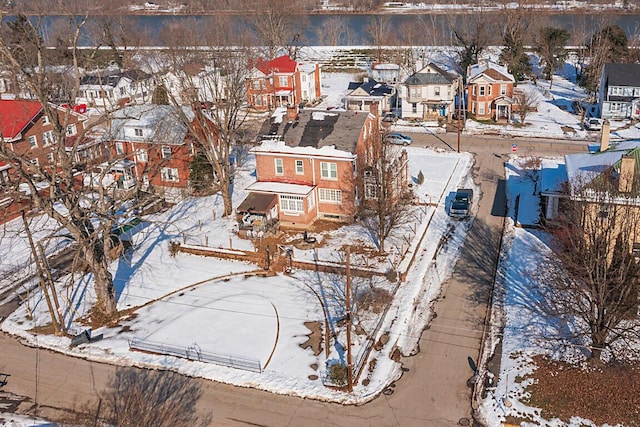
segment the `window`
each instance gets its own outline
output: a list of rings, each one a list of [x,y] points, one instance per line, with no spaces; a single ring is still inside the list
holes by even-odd
[[[189,146],[189,155],[192,156],[195,154],[195,148],[193,143],[190,143]]]
[[[36,147],[37,145],[37,137],[34,135],[30,135],[28,139],[29,141],[30,147]]]
[[[623,88],[621,87],[611,87],[611,95],[623,95]]]
[[[338,180],[337,179],[337,163],[321,162],[321,178],[326,179]]]
[[[440,95],[440,88],[441,87],[437,86],[435,87],[434,88],[434,95],[439,97]]]
[[[165,159],[171,159],[172,154],[170,146],[162,146],[162,158]]]
[[[365,183],[364,188],[365,199],[376,199],[377,197],[377,184],[373,183]]]
[[[299,196],[279,195],[280,203],[280,209],[283,211],[300,212],[304,212],[304,208],[303,197]]]
[[[487,86],[487,94],[490,95],[492,94],[492,85],[488,85],[490,86]]]
[[[161,169],[161,177],[162,181],[177,182],[179,181],[178,169],[176,168],[168,168],[164,167],[162,168]]]
[[[253,89],[255,90],[259,90],[261,85],[260,84],[260,80],[254,80],[253,83]]]
[[[119,89],[121,97],[122,95],[123,97],[126,93],[126,91],[125,87],[120,87]]]
[[[288,85],[288,77],[286,76],[280,76],[279,79],[279,86],[282,87],[287,87]]]
[[[51,130],[44,132],[42,135],[43,145],[50,145],[54,143],[55,141],[55,139],[54,134],[52,130]]]
[[[476,93],[476,87],[474,84],[472,87],[472,93],[475,97]]]
[[[478,105],[478,115],[484,115],[485,113],[485,103],[483,102],[479,102]]]
[[[283,160],[279,158],[276,158],[275,161],[275,174],[278,175],[282,175],[284,174],[283,165]]]
[[[143,149],[137,149],[136,152],[136,161],[139,162],[148,162],[148,155],[147,150]]]
[[[417,113],[417,103],[413,103],[411,104],[412,106],[412,113]]]
[[[137,137],[142,137],[143,135],[143,129],[139,128],[135,128],[134,131],[134,135]]]
[[[296,174],[304,174],[304,169],[303,160],[296,160],[295,162],[296,170]]]
[[[485,96],[485,86],[480,86],[479,89],[479,96]]]
[[[410,97],[413,98],[420,98],[421,96],[421,88],[416,87],[412,87],[411,89],[410,87]]]
[[[39,162],[38,158],[35,158],[30,160],[30,163],[36,166],[39,166]]]
[[[505,84],[501,84],[500,94],[502,95],[506,95],[507,93],[507,85]]]
[[[116,154],[119,155],[123,155],[124,153],[124,144],[121,142],[116,142]]]
[[[315,205],[315,201],[314,194],[313,192],[307,196],[307,204],[309,209],[312,209]]]
[[[72,136],[77,134],[77,128],[76,124],[71,124],[67,126],[66,131],[66,135],[68,136]]]
[[[319,201],[329,203],[342,203],[342,191],[340,190],[320,188],[318,190]]]
[[[476,112],[476,101],[472,101],[472,113],[475,114]]]
[[[42,118],[42,124],[44,125],[48,125],[50,122],[49,117],[46,115],[45,114]]]
[[[301,77],[301,82],[306,83],[307,79],[307,75],[306,74],[302,74]]]
[[[48,153],[47,155],[48,161],[50,164],[54,164],[55,160],[55,158],[54,153]]]

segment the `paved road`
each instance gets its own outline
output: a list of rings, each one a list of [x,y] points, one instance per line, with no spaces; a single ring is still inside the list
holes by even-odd
[[[452,277],[444,284],[441,298],[435,306],[436,318],[420,338],[420,353],[402,360],[407,372],[394,386],[394,393],[388,396],[383,395],[364,406],[345,406],[271,394],[251,389],[245,389],[197,379],[204,392],[198,404],[202,413],[211,413],[214,426],[422,426],[433,427],[458,425],[460,420],[470,420],[470,391],[466,382],[472,374],[467,358],[477,359],[482,329],[504,213],[503,163],[511,152],[511,143],[518,142],[518,154],[531,153],[550,155],[586,150],[586,144],[543,141],[529,141],[462,137],[462,149],[477,153],[474,177],[482,192],[478,213]],[[0,337],[0,371],[12,374],[4,391],[27,397],[17,407],[22,413],[32,409],[37,397],[38,415],[59,419],[63,414],[60,408],[71,409],[81,407],[88,402],[95,406],[97,393],[105,388],[115,367],[22,346],[4,333]],[[456,136],[414,135],[415,145],[427,145],[448,149],[456,146]]]

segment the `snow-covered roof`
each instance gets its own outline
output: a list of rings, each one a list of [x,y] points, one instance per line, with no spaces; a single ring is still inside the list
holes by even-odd
[[[182,116],[174,106],[166,105],[132,105],[116,111],[111,121],[111,125],[105,134],[105,138],[123,141],[129,141],[138,140],[146,142],[154,142],[166,144],[183,144],[188,127],[182,122]],[[193,120],[194,116],[193,110],[188,107],[182,107],[182,112],[187,120]],[[137,136],[129,131],[133,128],[140,128],[148,131],[142,136]]]
[[[481,76],[484,76],[490,80],[495,81],[505,81],[516,82],[512,74],[508,72],[507,68],[491,61],[484,59],[475,64],[469,66],[468,73],[467,72],[468,81],[471,82]]]
[[[542,161],[540,173],[540,190],[542,194],[557,193],[562,192],[564,183],[567,183],[567,177],[566,164],[559,163],[555,160],[552,161],[544,159]]]
[[[355,154],[338,149],[334,146],[323,146],[318,148],[307,146],[288,146],[284,141],[278,140],[265,140],[258,146],[250,150],[255,153],[285,154],[311,156],[325,158],[352,160],[356,158]]]
[[[314,188],[314,186],[307,185],[283,183],[270,181],[266,182],[255,182],[247,187],[247,191],[277,194],[283,194],[306,195],[310,193]]]
[[[618,162],[627,151],[625,150],[611,150],[594,154],[584,153],[573,154],[565,156],[567,177],[570,182],[576,182],[585,183],[589,182]]]

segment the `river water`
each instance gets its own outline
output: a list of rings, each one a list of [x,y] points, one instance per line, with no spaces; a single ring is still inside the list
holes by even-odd
[[[469,19],[469,15],[461,14],[452,15],[442,14],[395,14],[383,16],[388,20],[389,40],[385,45],[396,45],[401,37],[411,27],[417,32],[412,44],[425,45],[452,45],[450,24],[463,25]],[[346,30],[339,41],[340,46],[372,45],[371,39],[368,35],[367,28],[378,15],[342,14],[322,14],[318,15],[301,16],[301,45],[312,46],[327,45],[327,41],[320,38],[318,30],[329,20],[337,17],[344,21]],[[154,46],[159,44],[161,30],[167,25],[186,24],[186,28],[194,28],[194,31],[205,31],[215,24],[215,17],[208,15],[204,16],[172,15],[131,15],[123,18],[127,25],[137,30],[146,32],[150,37],[148,44]],[[587,15],[579,13],[545,14],[541,17],[547,20],[545,25],[564,28],[571,34],[588,34],[603,18],[601,13],[594,12]],[[640,14],[610,14],[605,17],[607,24],[618,24],[630,37],[640,29]],[[47,28],[57,28],[70,18],[59,16],[46,17],[44,35],[47,38]],[[237,32],[247,25],[242,16],[235,15],[224,15],[234,23]],[[489,24],[489,32],[499,37],[494,24]],[[86,37],[80,42],[84,45],[91,45],[92,41]],[[581,44],[585,41],[574,38],[570,44]],[[495,13],[487,17],[497,17]],[[492,42],[499,43],[499,38]]]

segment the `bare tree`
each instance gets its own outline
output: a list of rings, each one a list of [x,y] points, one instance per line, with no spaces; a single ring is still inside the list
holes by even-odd
[[[136,427],[205,426],[209,424],[210,417],[201,418],[197,414],[196,405],[202,394],[201,389],[194,380],[173,372],[148,370],[136,368],[119,368],[112,379],[109,389],[102,394],[101,401],[104,405],[104,412],[98,417],[115,427]]]
[[[323,21],[322,25],[316,28],[315,30],[317,37],[321,44],[332,46],[338,46],[346,43],[347,29],[347,23],[344,17],[338,16],[333,16]]]
[[[382,15],[376,15],[371,17],[370,21],[366,29],[368,35],[373,44],[376,48],[377,61],[382,63],[382,46],[384,42],[388,36],[389,32],[389,17]]]
[[[384,140],[383,132],[378,132],[373,144],[372,159],[369,166],[364,169],[362,180],[362,188],[364,199],[359,208],[359,217],[362,224],[376,241],[380,252],[385,253],[385,241],[396,229],[407,221],[411,195],[406,191],[408,178],[407,173],[407,155],[405,150]]]
[[[586,47],[589,58],[589,62],[582,76],[581,84],[584,86],[588,93],[595,94],[598,90],[601,75],[604,64],[609,62],[616,63],[627,63],[631,59],[626,32],[617,25],[605,25],[594,32],[588,41]]]
[[[195,120],[182,114],[180,118],[187,127],[189,133],[196,143],[201,153],[206,157],[212,168],[215,175],[215,181],[224,203],[224,215],[229,215],[233,212],[232,199],[232,188],[234,173],[234,168],[231,162],[234,148],[242,143],[243,134],[240,130],[245,120],[247,112],[243,106],[246,100],[245,87],[249,64],[252,51],[246,48],[238,47],[233,48],[223,47],[225,42],[218,39],[208,43],[223,43],[213,50],[195,52],[189,47],[193,44],[187,40],[183,46],[173,45],[169,50],[169,69],[163,69],[162,73],[169,73],[174,80],[167,82],[167,74],[158,77],[167,85],[174,85],[175,91],[169,91],[170,103],[176,106],[185,105],[192,106],[195,113]],[[182,112],[182,108],[176,108],[177,112]]]
[[[492,15],[481,9],[479,12],[472,15],[451,15],[449,24],[454,37],[454,41],[457,47],[459,73],[466,78],[467,69],[469,65],[476,64],[485,48],[492,42],[492,38],[496,35],[492,33]]]
[[[281,49],[287,50],[288,55],[295,59],[299,48],[303,40],[308,21],[307,17],[296,13],[296,9],[292,7],[290,2],[286,0],[248,0],[246,6],[246,10],[252,11],[248,21],[249,25],[258,37],[258,42],[263,44],[267,48],[267,52],[269,59],[275,58]]]
[[[71,103],[62,106],[54,103],[57,99],[56,87],[52,86],[54,69],[64,65],[72,77],[67,90],[70,102],[76,99],[83,70],[79,64],[84,57],[78,48],[78,40],[87,20],[76,16],[68,21],[70,26],[57,36],[64,39],[68,49],[66,55],[58,56],[64,63],[54,63],[40,34],[39,21],[24,20],[18,28],[4,28],[0,36],[0,56],[5,65],[23,85],[21,92],[27,92],[42,108],[39,118],[51,124],[51,131],[40,142],[49,159],[45,162],[33,158],[27,142],[22,141],[23,148],[18,149],[14,142],[0,141],[0,160],[11,166],[13,187],[9,191],[12,198],[39,213],[45,214],[57,221],[74,240],[77,251],[73,267],[73,275],[90,273],[97,300],[92,311],[92,321],[102,323],[116,314],[116,291],[109,267],[116,254],[117,239],[113,238],[112,231],[119,220],[127,218],[138,205],[130,200],[145,200],[139,184],[133,187],[125,194],[120,192],[116,183],[94,186],[82,180],[82,174],[87,162],[79,156],[83,144],[96,139],[91,133],[92,126],[105,124],[109,111],[102,116],[95,117],[91,125],[72,110]],[[96,175],[96,180],[102,184],[110,173],[110,167],[125,157],[115,156]]]
[[[521,125],[524,125],[527,117],[531,112],[537,111],[537,107],[541,100],[540,94],[536,89],[529,86],[530,87],[522,87],[514,90],[513,99],[513,108],[515,113],[519,116]]]
[[[589,357],[593,360],[599,360],[603,350],[610,350],[616,356],[612,346],[616,342],[640,338],[640,326],[637,321],[639,288],[638,279],[639,267],[632,250],[640,232],[640,210],[637,205],[638,187],[627,171],[616,172],[613,168],[601,175],[569,183],[569,198],[560,219],[560,226],[555,233],[559,243],[557,254],[570,276],[565,280],[556,280],[552,285],[552,303],[554,315],[571,316],[579,321],[575,325],[576,338],[586,338],[590,350]]]
[[[529,156],[524,158],[521,164],[522,172],[523,176],[530,181],[533,185],[533,195],[537,194],[538,185],[541,175],[542,158],[535,156]]]

